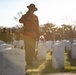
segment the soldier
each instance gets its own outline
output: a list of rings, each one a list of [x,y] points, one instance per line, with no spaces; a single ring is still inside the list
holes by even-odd
[[[0,40],[5,41],[3,42],[8,43],[8,38],[7,29],[5,28],[3,28],[1,33],[0,36]]]
[[[34,4],[29,4],[31,5],[27,6],[28,10],[26,13],[27,14],[22,15],[22,16],[19,20],[20,23],[23,23],[24,27],[24,41],[25,45],[26,57],[26,62],[28,66],[33,66],[33,64],[32,64],[35,52],[36,44],[37,39],[38,41],[39,35],[39,22],[38,18],[34,13],[34,11],[37,11],[37,9]]]

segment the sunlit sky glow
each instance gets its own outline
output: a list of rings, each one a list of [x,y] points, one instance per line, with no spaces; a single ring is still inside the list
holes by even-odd
[[[14,25],[18,24],[18,21],[14,20],[14,17],[17,17],[18,19],[20,18],[17,13],[21,11],[24,13],[26,13],[27,9],[28,10],[26,6],[30,4],[30,3],[34,3],[38,9],[39,10],[34,13],[38,16],[39,20],[39,24],[41,24],[39,25],[44,24],[48,22],[55,24],[58,26],[62,24],[74,24],[74,23],[76,20],[76,0],[0,0],[0,26],[4,26],[9,27],[16,26]]]

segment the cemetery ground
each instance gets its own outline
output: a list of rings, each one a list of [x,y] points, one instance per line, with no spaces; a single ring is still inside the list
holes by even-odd
[[[41,60],[37,60],[35,59],[33,63],[34,66],[33,67],[29,67],[26,71],[26,75],[46,75],[50,73],[50,74],[53,73],[71,73],[76,74],[76,59],[71,59],[71,54],[70,53],[72,52],[69,51],[67,52],[65,52],[65,59],[64,64],[64,68],[58,69],[53,68],[52,65],[52,52],[47,52],[46,59]]]

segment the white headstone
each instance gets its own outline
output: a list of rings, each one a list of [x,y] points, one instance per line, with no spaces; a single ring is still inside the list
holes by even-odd
[[[62,40],[62,43],[65,47],[66,45],[67,40]]]
[[[0,45],[5,43],[5,42],[0,40]]]
[[[46,40],[45,45],[47,49],[47,51],[51,51],[52,49],[53,41],[47,41]]]
[[[24,41],[22,40],[20,40],[19,43],[19,45],[21,49],[25,49]]]
[[[39,39],[38,43],[44,43],[44,41],[40,40]]]
[[[39,43],[45,43],[45,39],[43,35],[42,34],[39,38]]]
[[[62,44],[64,45],[66,51],[66,44],[67,40],[62,40]]]
[[[68,39],[68,41],[66,41],[66,50],[71,50],[71,43]]]
[[[1,71],[0,72],[1,74],[0,75],[25,75],[25,52],[24,51],[26,50],[22,50],[17,48],[13,48],[11,49],[7,49],[0,51],[0,55],[1,57],[0,58],[1,62],[0,63],[0,67]]]
[[[13,43],[14,47],[16,48],[25,49],[24,45],[24,41],[23,40],[19,40],[18,42],[18,40],[14,40]]]
[[[58,40],[57,41],[56,40],[54,44],[57,43],[58,43],[62,44],[62,42]]]
[[[14,46],[13,45],[4,43],[5,44],[1,44],[0,46],[0,50],[2,50],[6,48],[14,48]]]
[[[73,43],[76,43],[76,40],[73,40]]]
[[[42,44],[38,44],[38,59],[46,59],[46,56],[47,50],[44,44],[40,43]]]
[[[53,45],[52,58],[52,67],[55,68],[63,68],[64,66],[64,59],[65,55],[64,57],[65,50],[64,45],[59,43],[57,43]]]
[[[19,41],[15,40],[13,42],[14,47],[16,48],[20,48]]]
[[[76,59],[76,43],[73,43],[72,46],[71,54],[71,58]]]

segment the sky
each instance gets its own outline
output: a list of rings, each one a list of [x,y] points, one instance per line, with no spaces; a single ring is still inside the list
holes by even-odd
[[[76,0],[0,0],[0,26],[8,27],[12,27],[16,25],[21,25],[18,21],[18,19],[22,16],[19,12],[21,11],[24,15],[28,9],[27,6],[31,4],[29,3],[34,3],[38,9],[39,10],[34,13],[38,16],[39,20],[39,25],[45,24],[49,22],[50,23],[52,23],[58,26],[60,26],[62,24],[68,24],[72,25],[76,23]],[[15,16],[17,19],[14,19]]]

